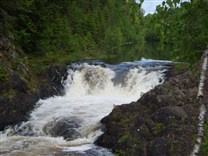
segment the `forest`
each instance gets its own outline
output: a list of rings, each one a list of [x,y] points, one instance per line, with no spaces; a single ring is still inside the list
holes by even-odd
[[[12,32],[15,37],[16,44],[23,49],[24,53],[31,54],[38,56],[61,55],[80,55],[83,57],[91,56],[95,57],[101,55],[110,55],[118,52],[122,45],[130,43],[136,43],[141,42],[140,33],[142,33],[141,29],[142,25],[143,14],[140,10],[141,5],[136,3],[132,0],[128,2],[125,0],[92,0],[88,1],[78,0],[62,0],[58,1],[54,0],[21,0],[17,1],[9,0],[10,1],[1,0],[0,6],[1,10],[1,26],[3,32]]]
[[[176,61],[187,61],[193,63],[197,61],[203,52],[206,47],[208,43],[208,33],[207,29],[208,21],[207,15],[208,11],[208,2],[205,0],[191,0],[190,2],[186,2],[180,3],[180,0],[168,0],[161,5],[156,7],[156,14],[146,16],[144,21],[145,21],[144,27],[145,29],[145,41],[155,41],[159,43],[164,46],[171,43],[172,47],[171,53],[172,55],[172,59]]]
[[[189,2],[180,2],[180,0],[170,0],[164,1],[161,5],[157,6],[155,14],[149,14],[144,17],[144,10],[140,9],[143,1],[139,3],[134,0],[92,0],[88,1],[78,0],[20,0],[16,1],[10,0],[0,0],[0,11],[1,23],[0,21],[1,35],[9,32],[13,34],[15,39],[15,44],[22,49],[26,54],[35,56],[64,56],[71,57],[78,56],[84,58],[94,58],[102,56],[109,56],[119,55],[120,48],[124,45],[131,44],[136,44],[141,46],[146,42],[159,42],[161,49],[168,45],[172,47],[170,52],[172,60],[177,61],[182,61],[195,62],[200,57],[208,42],[208,20],[207,16],[208,10],[208,2],[204,0],[192,0]]]

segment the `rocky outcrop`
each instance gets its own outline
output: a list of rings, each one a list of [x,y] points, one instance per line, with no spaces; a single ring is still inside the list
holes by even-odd
[[[199,109],[199,104],[196,99],[199,76],[198,69],[182,73],[175,70],[171,72],[172,78],[170,78],[163,84],[156,87],[151,91],[143,95],[137,102],[116,106],[110,114],[100,121],[105,125],[103,130],[104,134],[97,139],[96,144],[107,148],[111,148],[113,152],[119,155],[149,156],[185,156],[190,155],[190,153],[196,140]]]
[[[62,82],[67,76],[67,70],[65,66],[54,66],[49,69],[48,72],[41,74],[37,76],[34,74],[30,68],[28,59],[21,50],[15,47],[13,43],[14,37],[10,34],[5,35],[1,34],[0,37],[0,91],[1,95],[0,100],[0,130],[3,130],[6,126],[16,124],[22,121],[27,120],[29,112],[33,109],[34,105],[38,100],[40,98],[45,98],[49,97],[53,95],[62,95],[64,94]]]
[[[41,78],[40,82],[43,82],[40,85],[40,98],[44,99],[52,96],[53,95],[64,95],[64,87],[62,83],[67,77],[67,67],[65,66],[51,66],[48,70],[48,72],[46,73],[42,73],[41,77],[39,74],[39,79]]]
[[[60,136],[64,137],[65,140],[69,141],[74,140],[80,137],[82,135],[79,132],[78,128],[80,127],[80,120],[75,117],[70,117],[72,118],[65,118],[57,120],[58,121],[54,120],[53,122],[47,124],[44,128],[45,133],[48,134],[48,132],[51,136],[55,137]]]

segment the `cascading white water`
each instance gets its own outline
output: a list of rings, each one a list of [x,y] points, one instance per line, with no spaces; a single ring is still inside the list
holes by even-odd
[[[30,115],[29,121],[23,123],[19,126],[11,127],[5,131],[0,133],[0,154],[5,155],[65,155],[62,153],[73,153],[78,156],[85,155],[90,155],[92,151],[98,155],[112,155],[112,153],[106,149],[95,146],[93,143],[98,136],[102,134],[99,123],[102,118],[110,113],[113,108],[113,106],[138,100],[142,94],[150,90],[157,85],[163,82],[164,78],[164,72],[166,69],[160,64],[155,63],[155,65],[142,67],[142,66],[145,61],[141,62],[124,63],[119,65],[105,65],[104,67],[101,65],[90,65],[86,63],[72,64],[68,71],[68,79],[64,82],[66,95],[62,96],[57,96],[49,98],[45,100],[39,100],[36,107]],[[70,121],[70,125],[76,125],[70,129],[76,135],[68,140],[60,136],[54,136],[51,129],[56,123],[62,120],[62,119]]]

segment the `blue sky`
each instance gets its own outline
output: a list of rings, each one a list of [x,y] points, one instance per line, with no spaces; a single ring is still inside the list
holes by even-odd
[[[154,13],[157,5],[163,4],[161,3],[165,0],[144,0],[143,5],[142,3],[142,7],[145,11],[145,15],[149,13]]]
[[[149,13],[154,13],[156,9],[156,6],[162,4],[163,1],[167,1],[165,0],[144,0],[143,5],[142,3],[142,7],[145,11],[145,15],[147,15]],[[189,0],[181,0],[181,2],[187,1],[191,1]],[[140,0],[136,0],[138,1]]]

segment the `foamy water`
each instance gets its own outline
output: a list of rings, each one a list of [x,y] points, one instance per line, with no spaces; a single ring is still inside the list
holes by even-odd
[[[143,62],[128,62],[118,65],[89,65],[89,63],[85,63],[71,64],[68,70],[68,79],[64,82],[66,95],[62,96],[57,96],[49,98],[45,100],[40,100],[37,102],[37,106],[30,115],[29,121],[23,123],[19,126],[11,127],[0,134],[0,147],[1,151],[0,154],[5,155],[63,155],[67,153],[72,153],[78,156],[87,155],[92,155],[92,153],[99,155],[113,155],[109,150],[98,147],[93,144],[97,137],[102,134],[100,127],[100,120],[111,112],[114,105],[118,105],[138,100],[141,96],[143,94],[160,84],[164,82],[164,75],[165,69],[164,65],[157,64],[152,66],[144,65],[144,59]],[[74,128],[79,135],[79,136],[67,141],[62,137],[54,137],[51,133],[51,127],[62,119],[75,120],[80,125]],[[149,64],[152,61],[148,61]]]

